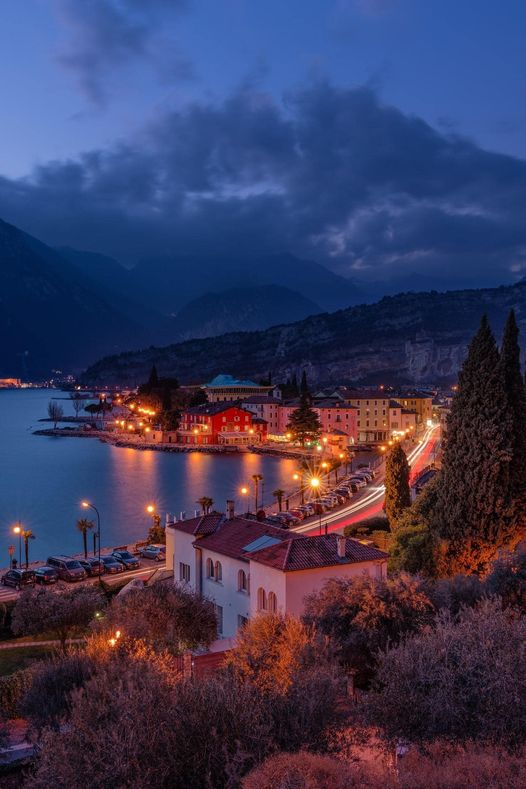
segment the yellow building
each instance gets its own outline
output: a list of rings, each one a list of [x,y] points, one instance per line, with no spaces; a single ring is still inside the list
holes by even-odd
[[[417,432],[421,432],[426,428],[428,421],[432,420],[433,416],[433,400],[432,396],[425,393],[417,392],[408,392],[396,398],[403,408],[415,412],[416,416],[416,428]]]

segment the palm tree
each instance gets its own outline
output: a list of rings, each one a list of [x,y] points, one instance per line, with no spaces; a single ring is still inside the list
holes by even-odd
[[[81,532],[83,539],[83,545],[85,558],[87,558],[88,551],[87,546],[87,532],[92,529],[93,529],[95,525],[93,521],[85,518],[77,519],[76,525],[77,529]]]
[[[25,564],[27,570],[29,561],[29,539],[36,539],[35,535],[33,534],[32,530],[21,530],[21,536],[24,541],[25,553]]]
[[[211,508],[213,504],[213,499],[209,497],[204,496],[198,499],[196,503],[198,503],[201,507],[204,515],[209,514]]]
[[[259,482],[263,480],[263,476],[260,474],[253,474],[252,477],[253,480],[255,485],[255,511],[257,515],[258,509],[258,500],[259,486]]]
[[[274,490],[272,495],[277,499],[278,506],[280,513],[282,510],[282,504],[283,496],[285,495],[285,491],[281,489],[277,488],[279,489]]]

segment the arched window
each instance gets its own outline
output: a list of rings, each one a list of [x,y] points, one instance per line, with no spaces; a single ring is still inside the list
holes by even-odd
[[[206,571],[207,577],[213,579],[214,577],[214,566],[213,561],[209,558],[208,557],[206,564]]]
[[[259,611],[265,611],[267,607],[266,594],[264,589],[260,587],[257,593],[257,607]]]
[[[240,569],[238,572],[238,591],[243,592],[248,592],[248,581],[247,576],[244,570]]]
[[[271,591],[268,595],[268,611],[271,613],[277,613],[277,598],[275,594]]]
[[[219,582],[223,581],[222,580],[222,568],[221,564],[218,560],[215,565],[215,580]]]

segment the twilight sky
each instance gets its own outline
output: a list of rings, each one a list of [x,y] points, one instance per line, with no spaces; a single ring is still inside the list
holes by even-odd
[[[317,260],[346,275],[374,280],[403,277],[413,273],[476,285],[506,282],[526,274],[526,5],[518,0],[338,0],[3,0],[0,30],[0,99],[2,110],[0,158],[0,217],[50,242],[108,253],[129,264],[144,256],[179,252],[290,251]]]

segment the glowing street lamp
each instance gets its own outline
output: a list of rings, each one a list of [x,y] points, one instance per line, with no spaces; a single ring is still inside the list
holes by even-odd
[[[81,507],[85,509],[91,509],[95,511],[97,518],[97,533],[98,555],[98,571],[99,583],[102,587],[101,568],[101,530],[100,515],[98,510],[93,504],[86,500],[81,501]]]
[[[316,494],[317,499],[321,498],[320,497],[320,486],[321,482],[320,478],[314,476],[310,479],[309,483],[311,487]],[[322,535],[322,512],[320,504],[318,500],[319,527],[319,534]]]
[[[18,524],[13,527],[13,533],[19,536],[19,567],[21,567],[22,563],[21,559],[22,541],[22,529],[20,524]]]

